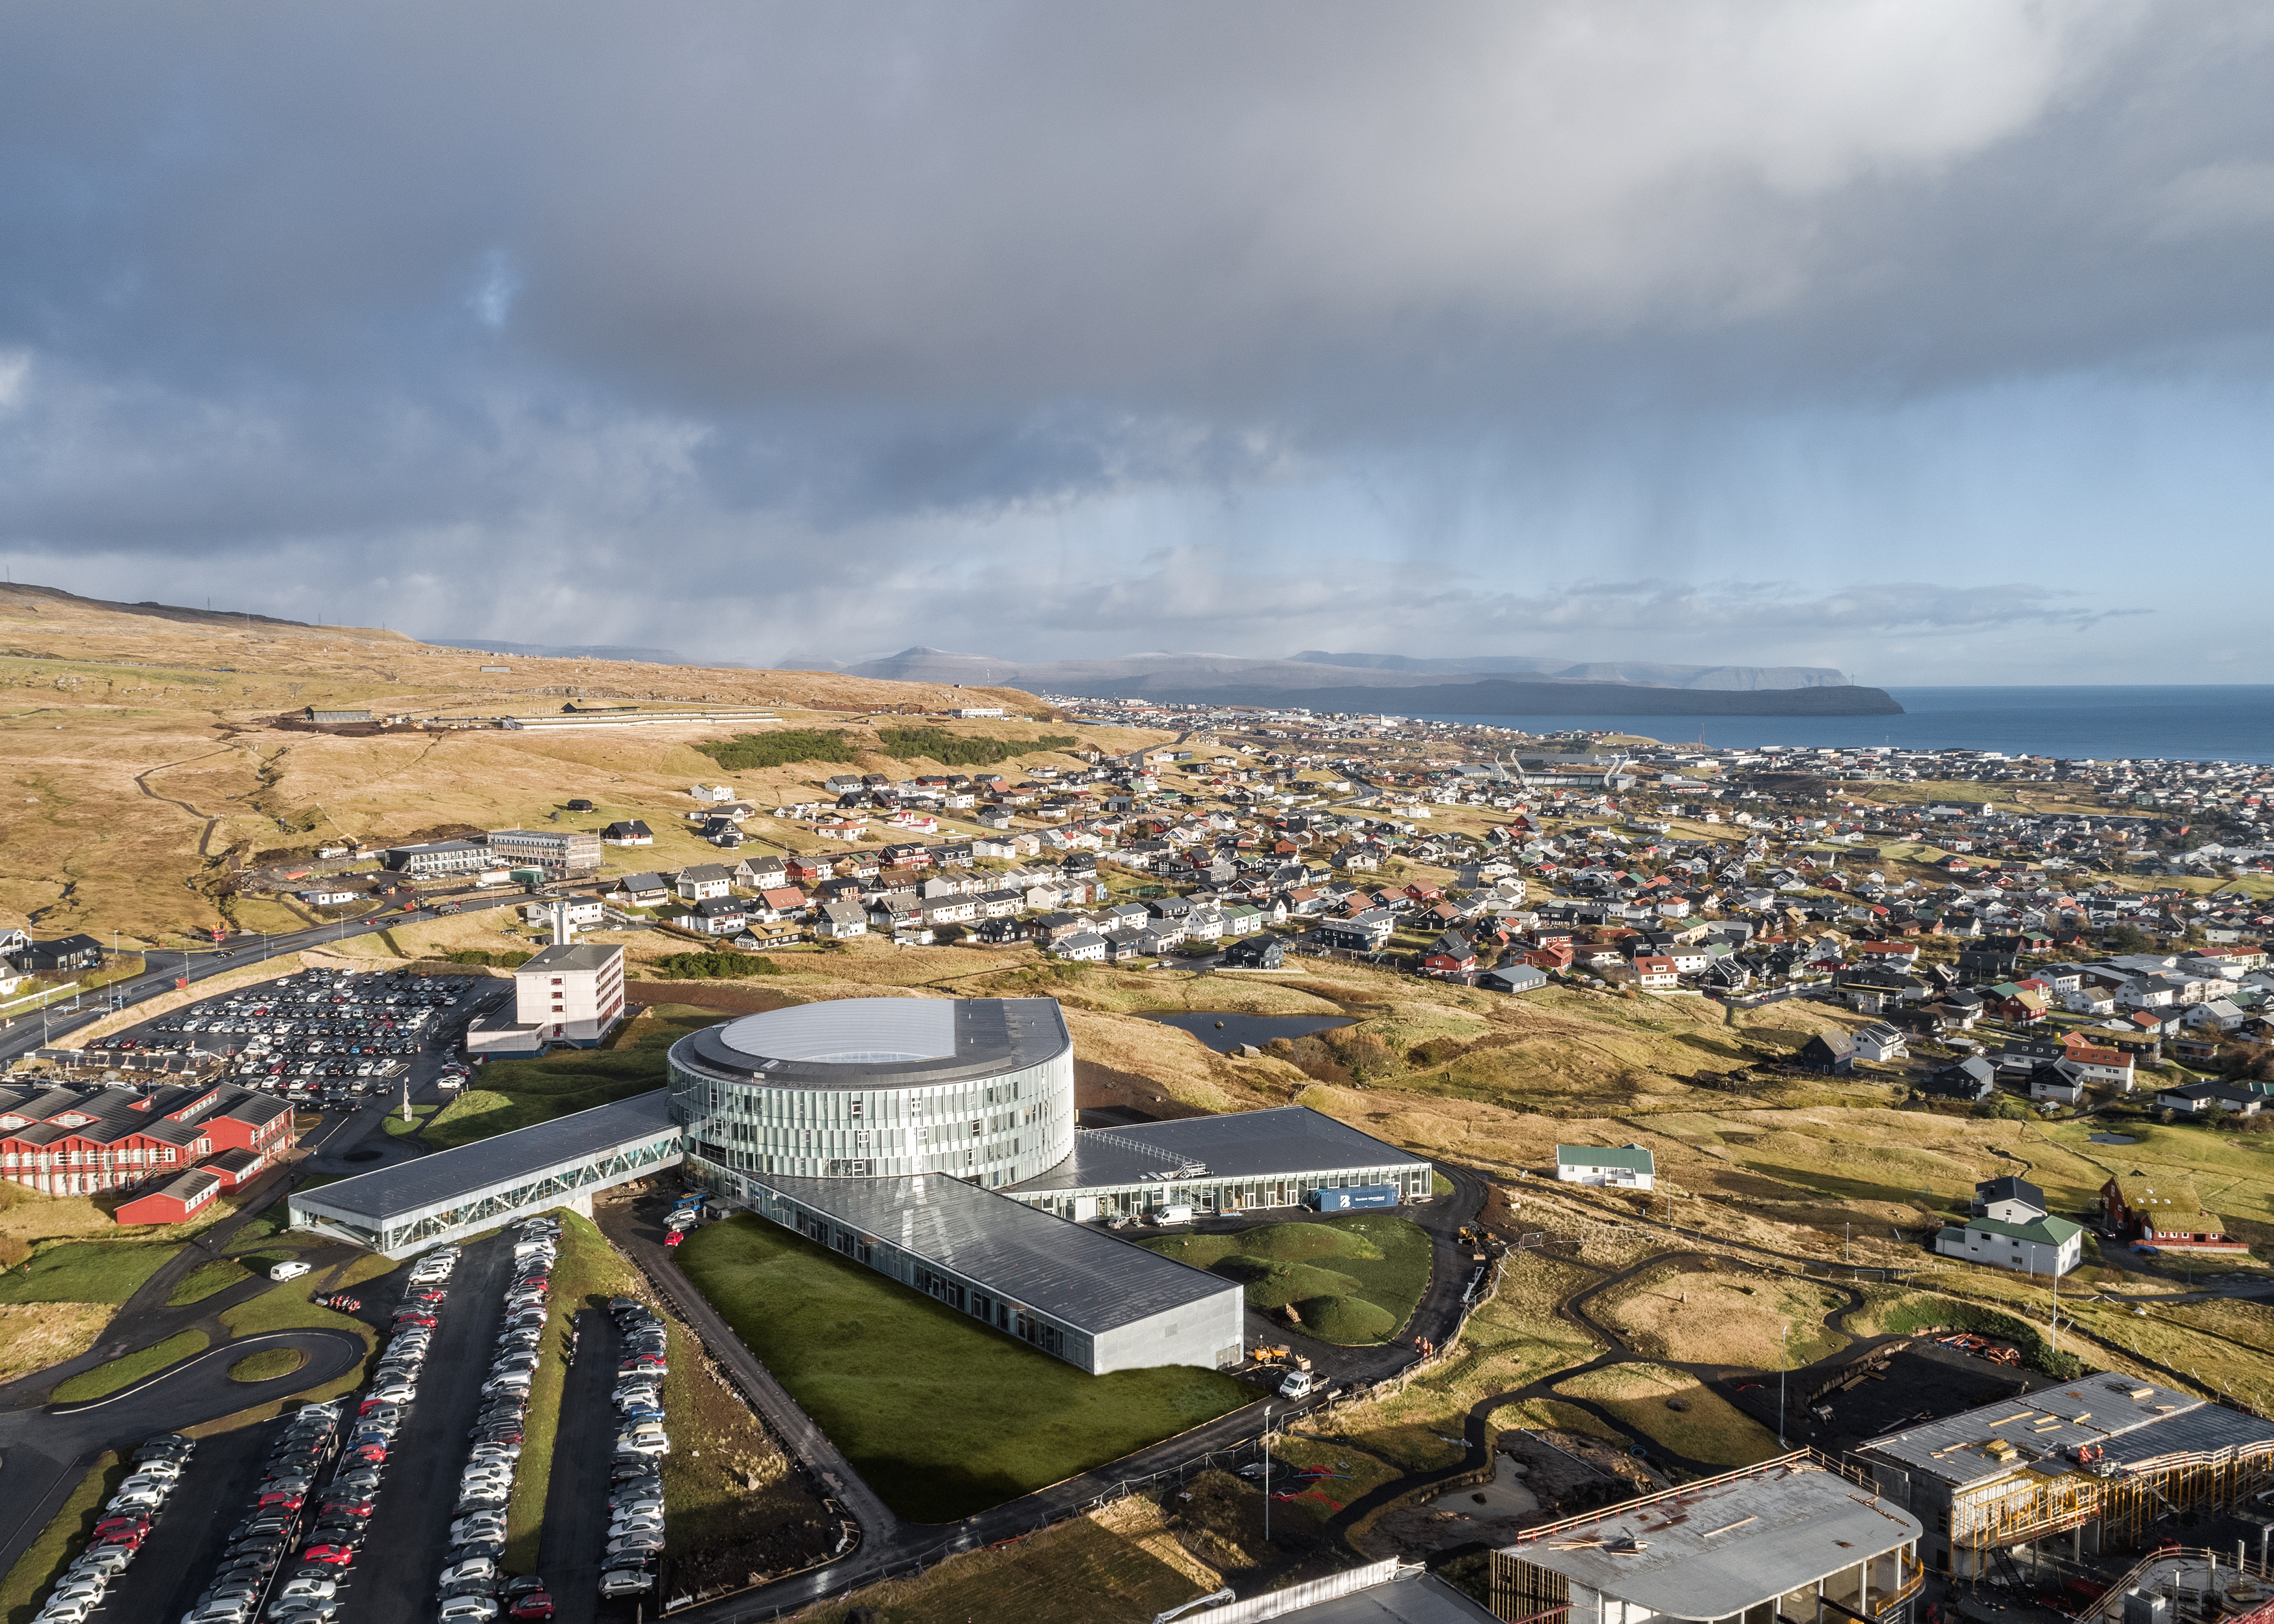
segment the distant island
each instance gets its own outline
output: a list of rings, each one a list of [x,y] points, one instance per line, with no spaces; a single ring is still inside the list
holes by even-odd
[[[1882,688],[1852,685],[1743,690],[1659,687],[1636,683],[1489,680],[1443,685],[1299,688],[1233,686],[1182,690],[1151,685],[1147,696],[1174,703],[1229,706],[1298,707],[1316,711],[1406,715],[1624,717],[1760,716],[1817,717],[1903,714],[1904,707]]]

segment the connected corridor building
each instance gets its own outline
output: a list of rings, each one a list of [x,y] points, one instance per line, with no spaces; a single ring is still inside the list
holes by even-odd
[[[1093,1221],[1179,1209],[1223,1214],[1304,1207],[1325,1192],[1362,1187],[1418,1201],[1434,1193],[1432,1164],[1300,1106],[1088,1131],[1076,1129],[1073,1041],[1052,998],[953,1000],[905,997],[840,1000],[764,1011],[689,1034],[670,1049],[667,1089],[294,1195],[292,1220],[398,1256],[553,1204],[588,1205],[591,1192],[670,1168],[725,1204],[747,1208],[1091,1373],[1172,1364],[1226,1367],[1244,1359],[1244,1297],[1239,1285],[1126,1242]]]
[[[290,1194],[290,1225],[326,1233],[397,1259],[494,1226],[523,1214],[564,1205],[590,1217],[594,1192],[667,1171],[681,1160],[681,1135],[670,1116],[667,1096],[659,1090]]]

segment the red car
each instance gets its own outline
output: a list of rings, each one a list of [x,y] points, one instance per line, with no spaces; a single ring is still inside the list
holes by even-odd
[[[312,1546],[304,1551],[301,1557],[302,1562],[336,1566],[345,1566],[352,1562],[353,1552],[350,1547],[328,1544]]]
[[[99,1541],[115,1534],[129,1532],[146,1536],[153,1525],[151,1520],[145,1516],[115,1516],[100,1522],[93,1531],[93,1538]]]
[[[97,1543],[104,1546],[137,1550],[151,1530],[147,1524],[143,1526],[122,1529],[102,1537]]]
[[[374,1506],[371,1501],[349,1499],[325,1501],[320,1508],[320,1515],[327,1516],[337,1514],[365,1518],[373,1515]]]
[[[674,1248],[681,1244],[683,1238],[683,1232],[674,1230],[666,1237],[664,1244],[668,1248]]]
[[[361,1446],[352,1452],[353,1458],[375,1465],[383,1463],[387,1457],[387,1449],[384,1444],[374,1442]]]
[[[554,1616],[554,1605],[548,1593],[538,1591],[521,1597],[509,1609],[506,1616],[515,1620],[552,1620]]]
[[[304,1503],[304,1498],[300,1493],[278,1489],[260,1495],[256,1503],[258,1507],[264,1508],[277,1507],[290,1510],[298,1510]]]

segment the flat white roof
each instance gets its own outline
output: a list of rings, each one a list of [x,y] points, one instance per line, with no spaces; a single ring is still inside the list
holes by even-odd
[[[1764,1464],[1742,1476],[1654,1495],[1582,1519],[1570,1519],[1532,1531],[1504,1550],[1512,1557],[1564,1575],[1573,1583],[1662,1614],[1695,1620],[1727,1618],[1766,1599],[1823,1579],[1919,1538],[1923,1526],[1901,1507],[1798,1455]]]
[[[727,1046],[754,1058],[835,1064],[886,1064],[949,1058],[956,1055],[956,1004],[953,1001],[920,998],[857,998],[803,1004],[747,1016],[727,1025],[719,1034]]]

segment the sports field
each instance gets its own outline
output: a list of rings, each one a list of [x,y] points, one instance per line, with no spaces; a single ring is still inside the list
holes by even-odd
[[[1056,1482],[1199,1425],[1261,1396],[1254,1388],[1211,1371],[1180,1365],[1092,1376],[791,1232],[745,1214],[696,1231],[678,1251],[681,1266],[746,1342],[896,1513],[916,1522],[948,1522]]]

